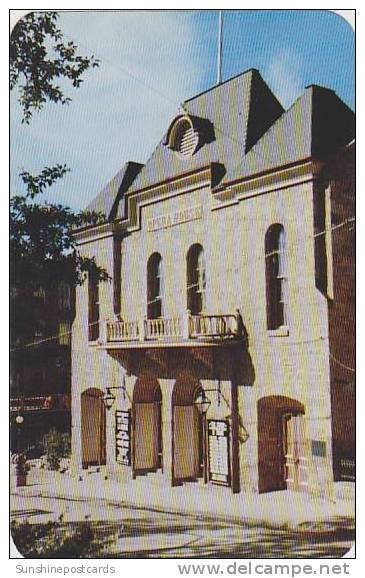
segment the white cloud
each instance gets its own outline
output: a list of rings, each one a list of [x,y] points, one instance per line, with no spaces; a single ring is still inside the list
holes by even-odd
[[[68,106],[48,104],[39,114],[35,114],[30,126],[20,126],[15,117],[13,125],[12,161],[14,178],[12,190],[19,190],[19,180],[15,177],[21,167],[31,171],[37,171],[56,162],[65,162],[72,167],[72,173],[48,196],[77,208],[90,201],[127,160],[145,162],[164,133],[182,101],[200,90],[205,77],[205,60],[197,58],[198,52],[194,43],[197,37],[193,18],[187,13],[180,13],[179,17],[167,12],[141,12],[135,13],[122,12],[94,13],[63,13],[59,22],[68,40],[72,39],[79,47],[79,52],[85,55],[93,53],[100,58],[100,67],[87,72],[81,88],[72,91],[73,102]]]
[[[264,72],[264,76],[273,91],[285,107],[289,107],[294,101],[303,91],[303,76],[302,78],[303,64],[302,60],[298,55],[287,49],[283,49],[275,54],[265,68]]]

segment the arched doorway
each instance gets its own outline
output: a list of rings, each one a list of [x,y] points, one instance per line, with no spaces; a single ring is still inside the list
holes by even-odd
[[[103,400],[104,392],[96,388],[91,388],[81,393],[81,427],[82,449],[82,467],[86,468],[89,466],[102,465],[106,465],[106,410]]]
[[[284,396],[274,395],[258,399],[258,461],[259,489],[260,493],[285,489],[302,490],[307,483],[307,461],[305,449],[305,436],[303,415],[305,411],[303,404],[296,400]]]
[[[162,422],[161,415],[162,395],[160,387],[157,379],[151,376],[144,376],[137,379],[134,387],[132,408],[133,420],[133,475],[141,475],[162,469]]]
[[[204,476],[204,461],[206,453],[205,440],[203,440],[203,420],[205,416],[200,415],[194,403],[202,389],[200,382],[192,376],[188,375],[180,375],[175,383],[172,398],[172,411],[173,415],[172,434],[173,438],[172,443],[172,453],[173,483],[177,484],[188,481],[194,481]]]

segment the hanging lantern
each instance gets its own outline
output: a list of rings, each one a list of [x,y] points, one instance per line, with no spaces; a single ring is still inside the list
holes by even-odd
[[[103,398],[104,403],[107,410],[110,410],[113,405],[116,398],[114,394],[112,392],[110,388],[108,388],[107,387],[106,392]]]
[[[211,404],[211,402],[207,396],[205,395],[205,391],[202,389],[198,396],[194,402],[194,404],[197,408],[198,412],[202,415],[206,414]]]

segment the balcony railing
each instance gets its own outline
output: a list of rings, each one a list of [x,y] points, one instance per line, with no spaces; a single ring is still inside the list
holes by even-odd
[[[144,318],[138,321],[107,321],[105,325],[105,331],[101,331],[101,337],[100,342],[103,344],[121,342],[131,343],[136,342],[177,342],[189,340],[228,340],[239,339],[242,335],[242,320],[239,314],[213,315],[193,315],[188,311],[185,316],[167,317],[162,317],[154,319],[150,319]]]
[[[110,322],[108,320],[107,324],[107,341],[135,341],[139,339],[139,326],[137,322],[126,321],[122,321]]]
[[[189,334],[190,338],[210,337],[215,338],[226,337],[237,337],[237,321],[235,315],[200,315],[198,316],[191,316],[189,319]]]
[[[146,340],[163,340],[179,338],[183,337],[183,334],[179,317],[165,318],[161,317],[156,319],[144,319],[144,336]]]

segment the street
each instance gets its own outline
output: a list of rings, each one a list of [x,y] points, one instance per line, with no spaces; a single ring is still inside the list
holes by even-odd
[[[132,506],[106,499],[78,497],[73,499],[47,496],[13,496],[11,518],[20,521],[28,520],[32,524],[41,525],[51,520],[58,520],[65,531],[90,524],[96,538],[97,547],[93,556],[98,557],[123,558],[308,558],[340,558],[350,549],[354,541],[354,526],[350,518],[342,518],[332,519],[325,523],[302,524],[296,529],[289,528],[285,525],[275,526],[269,523],[231,520],[200,514],[187,514],[167,513],[154,508]]]

